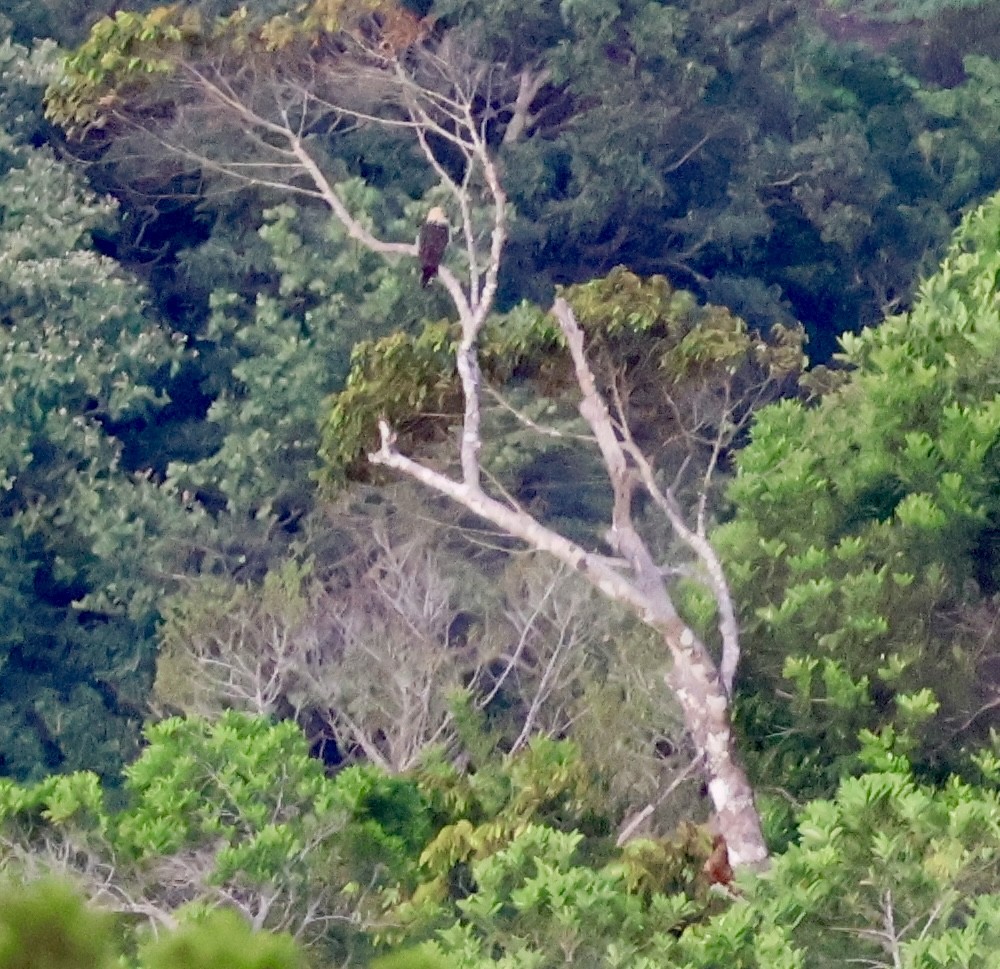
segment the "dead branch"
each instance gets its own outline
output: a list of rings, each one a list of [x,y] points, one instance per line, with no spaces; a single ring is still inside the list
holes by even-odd
[[[181,110],[202,123],[209,114],[228,120],[234,138],[176,145],[183,159],[245,183],[296,190],[323,202],[353,240],[386,257],[415,255],[413,244],[377,238],[361,215],[352,212],[323,169],[323,160],[310,134],[314,125],[342,119],[355,124],[379,124],[412,134],[430,169],[435,172],[459,223],[461,269],[442,265],[438,277],[453,303],[461,329],[455,360],[464,400],[458,449],[461,477],[452,477],[398,451],[392,427],[380,424],[381,447],[369,456],[373,463],[398,471],[473,512],[531,548],[552,556],[611,600],[626,607],[661,638],[672,663],[667,682],[682,709],[686,728],[704,771],[717,820],[734,865],[763,865],[768,858],[750,786],[735,749],[729,722],[730,693],[738,655],[738,631],[722,568],[705,535],[705,494],[722,446],[716,437],[694,524],[689,524],[673,492],[659,486],[655,472],[621,419],[617,426],[586,357],[583,335],[567,303],[558,300],[553,310],[569,346],[580,396],[579,410],[595,440],[612,491],[613,513],[606,539],[622,565],[585,548],[542,524],[507,497],[496,498],[484,487],[479,337],[494,303],[508,226],[507,199],[487,136],[488,125],[506,101],[515,134],[545,79],[544,72],[507,78],[502,66],[478,62],[453,31],[444,42],[423,41],[402,58],[354,36],[350,55],[310,59],[296,71],[266,69],[264,62],[223,66],[187,65],[181,74],[189,95]],[[649,493],[676,536],[694,553],[719,608],[724,647],[721,671],[696,633],[679,617],[666,584],[667,567],[656,561],[634,515],[634,498],[641,489]],[[447,729],[432,702],[436,672],[430,663],[409,684],[397,669],[395,720],[373,736],[348,709],[356,735],[396,768],[412,761],[416,744]],[[382,618],[377,644],[359,627],[356,612],[339,614],[331,604],[332,623],[340,644],[371,664],[399,627]],[[379,602],[413,635],[424,627],[410,621],[412,603],[399,584]],[[541,674],[537,697],[544,697],[562,662],[553,655]],[[459,154],[460,166],[445,168],[433,149],[438,138]],[[158,135],[164,145],[177,141],[170,132]],[[235,157],[214,146],[235,145]]]

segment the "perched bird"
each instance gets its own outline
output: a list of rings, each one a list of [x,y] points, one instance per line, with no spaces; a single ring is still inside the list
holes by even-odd
[[[727,886],[733,881],[733,870],[729,862],[728,849],[725,839],[721,834],[716,834],[713,839],[711,854],[705,862],[702,871],[708,878],[710,884],[715,884]]]
[[[419,258],[422,266],[421,285],[425,289],[433,277],[437,275],[438,269],[449,241],[450,232],[446,213],[439,207],[433,207],[428,214],[426,220],[419,233],[417,242]]]

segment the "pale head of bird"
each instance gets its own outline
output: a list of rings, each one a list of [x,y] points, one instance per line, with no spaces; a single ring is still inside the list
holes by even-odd
[[[426,221],[432,223],[444,225],[448,225],[448,219],[446,214],[441,207],[435,206],[430,209]]]

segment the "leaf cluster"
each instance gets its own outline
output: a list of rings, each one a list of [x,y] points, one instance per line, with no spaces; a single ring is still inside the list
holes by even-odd
[[[920,744],[920,758],[946,757],[956,734],[984,729],[991,721],[982,670],[992,644],[982,626],[961,619],[998,590],[994,535],[997,518],[996,446],[1000,399],[995,371],[1000,325],[996,296],[999,207],[995,197],[965,218],[939,271],[922,284],[915,310],[856,336],[843,337],[843,363],[851,369],[814,407],[789,400],[759,412],[751,445],[738,456],[739,474],[728,490],[736,515],[715,533],[743,612],[748,658],[742,721],[750,737],[770,737],[760,751],[787,783],[799,768],[833,777],[843,770],[859,729],[892,723],[908,744]]]
[[[469,862],[495,854],[536,824],[556,825],[562,831],[589,830],[595,847],[606,842],[607,827],[594,812],[600,802],[589,773],[572,744],[539,739],[508,760],[494,756],[470,773],[432,757],[408,777],[394,777],[370,766],[350,767],[328,778],[297,726],[228,712],[217,721],[171,718],[147,729],[144,753],[126,771],[123,806],[111,806],[96,775],[84,772],[54,777],[27,788],[6,780],[0,787],[0,835],[5,846],[3,869],[22,878],[55,869],[71,874],[84,890],[121,911],[168,922],[186,912],[197,917],[222,905],[234,905],[259,925],[290,928],[298,935],[342,947],[362,944],[357,931],[372,919],[395,918],[428,900],[464,895]],[[632,854],[628,877],[646,884],[656,870],[656,853]],[[672,851],[701,851],[682,845]]]
[[[750,386],[763,377],[778,384],[797,373],[803,364],[802,335],[798,329],[775,326],[769,343],[724,309],[697,306],[689,294],[674,290],[663,276],[644,280],[620,266],[603,279],[563,290],[589,339],[590,352],[604,380],[625,385],[639,428],[658,411],[668,411],[662,398],[683,397],[684,390],[705,385],[718,389],[737,376]],[[433,323],[416,336],[394,335],[384,340],[358,344],[344,391],[334,395],[328,418],[322,423],[323,454],[331,480],[364,476],[366,453],[377,445],[377,423],[384,419],[401,439],[415,445],[440,439],[462,412],[454,353],[457,332],[453,324]],[[575,385],[558,328],[551,316],[527,304],[487,324],[480,348],[480,363],[485,380],[500,389],[509,383],[529,382],[536,393],[557,401]]]
[[[775,858],[767,874],[741,879],[735,896],[726,904],[672,889],[636,895],[627,888],[627,859],[600,862],[584,857],[581,836],[531,825],[502,850],[472,865],[474,892],[454,905],[454,918],[435,928],[432,937],[417,950],[423,956],[466,966],[561,965],[568,957],[588,965],[709,967],[723,964],[747,967],[839,966],[847,958],[926,969],[937,966],[986,964],[997,941],[996,869],[1000,844],[995,793],[953,779],[937,788],[916,782],[904,758],[893,757],[883,743],[871,737],[866,756],[880,767],[842,782],[834,798],[812,802],[802,812],[795,844]],[[652,842],[635,842],[635,850],[650,851]]]
[[[139,758],[125,770],[124,805],[110,806],[96,776],[87,772],[54,777],[27,788],[5,781],[0,789],[0,811],[5,847],[3,868],[21,878],[57,870],[72,876],[86,893],[132,916],[136,927],[150,919],[167,925],[186,914],[198,918],[220,907],[234,907],[257,926],[284,929],[342,952],[357,945],[365,911],[377,912],[370,895],[377,889],[409,883],[431,820],[426,801],[412,781],[390,777],[371,767],[355,767],[329,779],[297,726],[229,712],[213,723],[195,718],[165,720],[146,730],[147,745]]]
[[[986,965],[1000,938],[1000,900],[995,892],[1000,864],[1000,802],[994,789],[951,778],[936,786],[919,782],[887,734],[863,737],[865,773],[842,781],[833,797],[804,806],[793,845],[774,857],[768,873],[744,876],[730,894],[708,886],[702,866],[711,840],[704,829],[682,824],[672,839],[633,841],[617,851],[588,812],[593,782],[571,743],[544,741],[506,762],[494,757],[466,773],[433,759],[408,778],[392,778],[370,768],[354,768],[326,779],[295,727],[228,714],[217,723],[169,720],[150,732],[147,753],[128,774],[132,803],[111,811],[93,774],[54,778],[32,788],[0,786],[5,868],[8,874],[60,864],[92,895],[114,886],[117,911],[130,900],[158,904],[181,924],[154,943],[89,912],[66,887],[43,881],[9,890],[0,909],[0,959],[13,966],[62,964],[104,967],[123,941],[141,966],[293,966],[299,957],[287,935],[256,934],[232,911],[214,911],[213,888],[243,886],[231,899],[247,913],[253,882],[270,900],[290,890],[307,866],[302,898],[305,911],[364,913],[367,920],[353,952],[399,944],[417,948],[377,964],[492,966],[582,964],[647,969],[663,964],[693,969],[719,966],[834,967],[848,957],[928,969],[943,965]],[[196,847],[215,853],[216,867],[202,870],[201,901],[177,875]],[[241,860],[239,872],[223,872],[230,849],[255,845],[258,868]],[[88,881],[86,863],[104,844],[111,847],[98,881]],[[272,838],[269,856],[261,848],[271,826],[297,832],[291,841]],[[987,777],[995,767],[996,756],[987,752],[979,759]],[[296,854],[297,837],[305,837],[310,851]],[[365,903],[366,886],[381,889]],[[161,879],[175,873],[170,893]]]
[[[108,127],[117,111],[134,111],[144,116],[171,111],[174,93],[168,82],[204,57],[293,61],[296,56],[321,46],[336,57],[336,38],[367,30],[382,34],[387,43],[405,45],[420,38],[416,17],[390,0],[317,0],[273,16],[242,6],[227,15],[207,16],[195,5],[179,3],[156,7],[147,13],[122,10],[95,23],[86,41],[66,57],[60,77],[46,91],[47,117],[77,136]]]

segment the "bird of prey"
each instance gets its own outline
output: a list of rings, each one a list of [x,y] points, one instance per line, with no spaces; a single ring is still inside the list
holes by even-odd
[[[438,269],[449,241],[450,232],[446,213],[439,207],[433,207],[428,214],[425,222],[421,228],[417,239],[418,255],[422,267],[421,286],[425,289],[432,278],[437,275]]]

